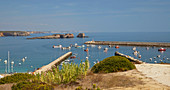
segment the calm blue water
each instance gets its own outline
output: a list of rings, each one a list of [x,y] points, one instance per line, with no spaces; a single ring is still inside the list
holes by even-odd
[[[103,59],[114,55],[115,51],[119,51],[120,52],[128,55],[133,56],[138,59],[138,57],[136,57],[131,53],[133,53],[132,46],[122,46],[121,45],[119,49],[111,48],[107,47],[109,46],[102,46],[102,49],[99,50],[97,47],[88,47],[89,49],[89,53],[84,52],[84,49],[80,48],[71,48],[71,50],[63,50],[55,48],[52,48],[53,45],[57,45],[61,44],[65,47],[70,46],[68,45],[77,43],[79,45],[83,45],[84,42],[93,40],[100,41],[135,41],[142,42],[140,41],[147,42],[170,42],[170,33],[163,33],[165,32],[157,33],[134,33],[136,32],[130,33],[125,32],[117,33],[112,33],[108,32],[100,33],[94,33],[90,32],[92,33],[86,33],[86,35],[90,37],[88,38],[82,38],[62,39],[42,39],[28,40],[25,38],[30,37],[49,35],[50,34],[34,34],[30,36],[24,37],[0,37],[0,59],[2,59],[2,61],[0,61],[0,73],[4,73],[5,71],[5,66],[4,62],[7,58],[7,52],[10,51],[10,60],[15,62],[14,63],[14,71],[19,72],[23,72],[32,71],[36,68],[38,68],[49,63],[64,54],[70,51],[76,54],[77,54],[77,56],[74,60],[75,63],[80,63],[82,59],[82,61],[84,61],[86,56],[89,56],[90,66],[93,66],[93,62],[96,62],[96,60],[100,60],[99,61],[103,60]],[[160,59],[164,62],[170,63],[170,60],[167,60],[167,58],[170,58],[170,50],[168,47],[166,52],[158,52],[158,47],[154,48],[150,47],[149,50],[146,50],[146,47],[137,47],[137,50],[141,52],[140,53],[142,56],[141,60],[146,62],[149,63],[154,63],[154,61],[161,62]],[[156,55],[161,55],[161,58],[157,58],[150,61],[149,58],[152,58],[158,56]],[[102,51],[105,47],[109,48],[108,53]],[[22,62],[22,58],[24,57],[27,56],[26,62]],[[75,37],[78,33],[74,33]],[[165,58],[165,60],[162,59]],[[21,63],[21,65],[18,64]]]

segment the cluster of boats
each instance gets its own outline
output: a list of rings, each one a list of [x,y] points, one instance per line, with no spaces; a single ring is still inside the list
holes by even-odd
[[[134,47],[131,49],[135,52],[132,53],[136,56],[139,55],[138,58],[141,58],[140,52],[136,50],[136,47]],[[151,61],[154,59],[155,59],[154,63],[157,63],[156,58],[160,58],[162,56],[160,55],[155,56],[157,57],[149,58],[150,62]],[[163,60],[167,60],[165,59],[170,60],[169,58],[163,57],[163,59],[159,59],[159,61],[163,62]],[[166,51],[166,49],[161,47],[161,48],[158,49],[158,51],[162,51],[160,52],[165,51]],[[146,50],[149,50],[149,47],[146,47]]]

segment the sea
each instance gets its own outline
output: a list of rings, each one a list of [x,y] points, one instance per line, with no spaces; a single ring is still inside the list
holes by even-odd
[[[131,49],[135,46],[118,46],[121,48],[117,49],[113,47],[109,47],[108,45],[101,45],[102,47],[101,49],[97,49],[98,45],[88,47],[89,51],[88,53],[83,50],[87,48],[86,44],[84,48],[77,48],[73,47],[69,50],[63,50],[59,48],[52,48],[54,44],[55,45],[60,45],[60,43],[63,47],[67,47],[76,43],[81,46],[82,44],[83,46],[86,41],[93,41],[91,40],[98,41],[122,41],[143,42],[169,42],[170,44],[170,32],[86,32],[85,35],[90,37],[88,38],[77,38],[78,33],[73,33],[75,37],[76,38],[56,39],[33,39],[29,40],[25,38],[50,35],[54,34],[55,33],[35,34],[31,34],[31,36],[20,36],[14,37],[10,36],[6,37],[0,37],[0,72],[1,74],[5,73],[6,67],[9,67],[3,62],[8,59],[8,50],[9,52],[10,67],[9,72],[29,72],[48,64],[61,56],[66,53],[70,51],[77,57],[73,59],[67,58],[73,61],[71,62],[78,64],[85,61],[86,57],[88,57],[90,62],[90,67],[92,67],[97,61],[101,61],[106,58],[114,55],[116,51],[133,57],[147,63],[155,63],[155,61],[158,63],[164,62],[165,63],[170,63],[170,48],[166,48],[166,51],[162,52],[157,51],[161,47],[149,47],[149,49],[145,49],[148,47],[136,47],[136,50],[140,52],[141,58],[139,58],[132,53],[135,52]],[[104,52],[104,48],[108,47],[108,52]],[[25,57],[27,57],[23,63],[22,59]],[[157,55],[160,55],[160,58],[157,57]],[[11,63],[13,60],[14,64],[13,65]],[[11,65],[13,67],[13,71],[11,68]]]

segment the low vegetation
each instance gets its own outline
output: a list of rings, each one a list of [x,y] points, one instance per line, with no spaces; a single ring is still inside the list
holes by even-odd
[[[0,84],[10,83],[14,83],[22,81],[26,81],[26,80],[34,78],[35,76],[30,74],[24,73],[17,73],[15,74],[10,76],[6,76],[6,77],[0,79]]]
[[[129,61],[129,60],[123,57],[119,56],[111,56],[113,57],[109,57],[105,59],[99,63],[95,64],[92,68],[91,71],[94,73],[108,73],[121,71],[125,71],[137,68]]]
[[[60,84],[65,83],[63,84],[73,81],[75,81],[79,76],[84,75],[86,76],[87,72],[87,71],[89,68],[89,62],[87,59],[83,65],[82,61],[79,65],[77,64],[72,64],[74,63],[68,64],[70,63],[64,64],[63,64],[61,69],[60,71],[58,65],[57,68],[55,68],[53,67],[51,71],[45,72],[40,73],[42,74],[37,74],[35,80],[33,80],[39,83],[43,83],[41,82],[45,83],[52,84]]]

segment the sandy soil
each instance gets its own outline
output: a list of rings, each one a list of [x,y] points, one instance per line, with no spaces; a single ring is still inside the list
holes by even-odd
[[[95,84],[101,88],[101,89],[106,90],[170,90],[170,86],[169,86],[162,84],[155,80],[150,77],[148,77],[140,71],[144,71],[146,71],[146,70],[142,68],[143,69],[139,68],[139,67],[143,67],[143,64],[139,65],[137,65],[137,69],[131,70],[125,72],[121,72],[105,74],[92,74],[87,76],[83,79],[78,80],[77,83],[66,87],[67,88],[60,87],[60,86],[55,88],[55,90],[75,90],[76,87],[81,86],[82,86],[83,89],[88,88],[92,88],[93,86],[91,85]],[[150,67],[150,65],[147,66]],[[139,69],[141,70],[139,71],[138,71]],[[157,68],[159,68],[158,66]]]
[[[170,65],[162,64],[137,64],[135,65],[138,71],[139,71],[147,77],[153,78],[152,79],[157,81],[158,82],[163,84],[166,85],[170,86]]]
[[[86,88],[92,88],[94,83],[95,84],[104,90],[170,90],[170,65],[158,64],[136,64],[137,69],[131,70],[125,72],[121,72],[105,74],[96,74],[90,73],[84,78],[82,78],[78,80],[75,82],[65,85],[60,85],[55,87],[55,90],[75,90],[76,87],[81,86],[85,89]],[[0,90],[10,90],[12,84],[3,84],[5,85],[0,85]]]

